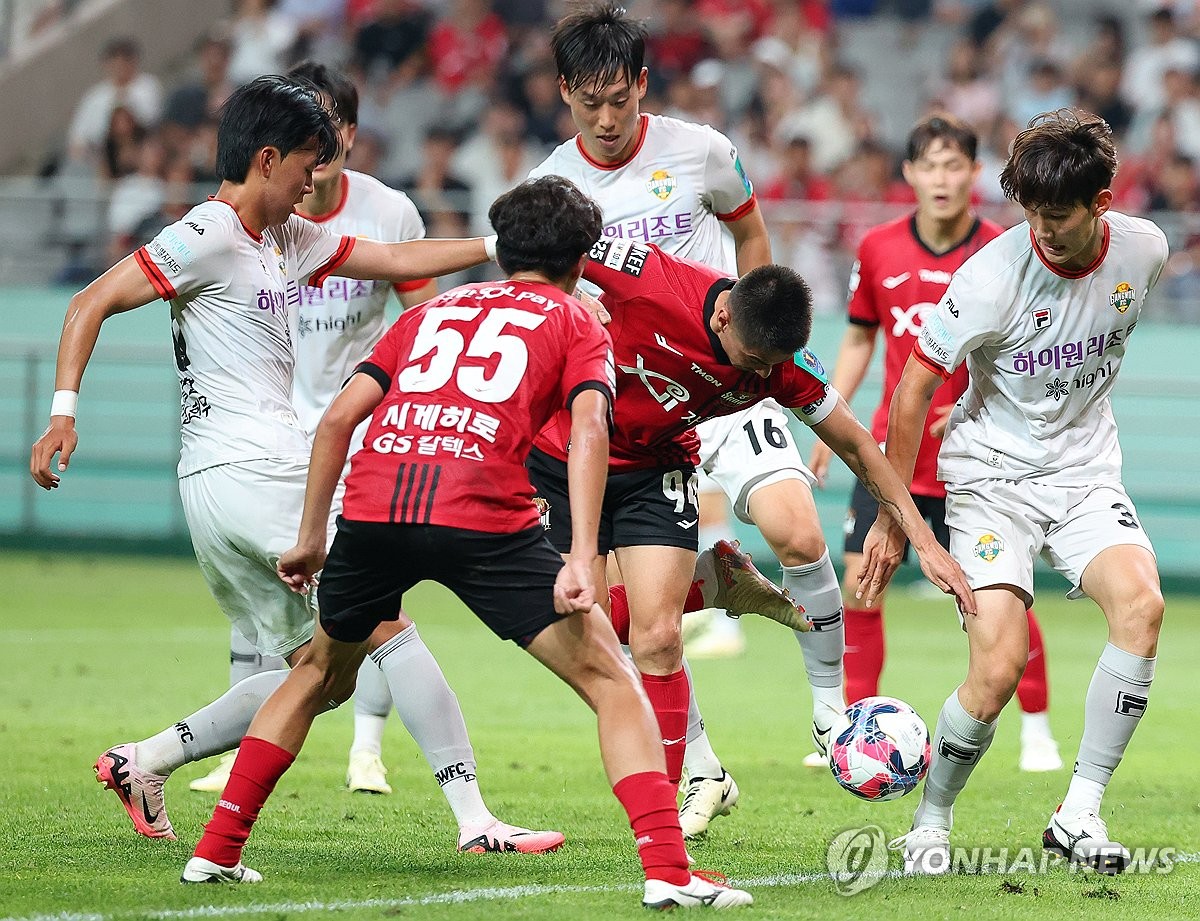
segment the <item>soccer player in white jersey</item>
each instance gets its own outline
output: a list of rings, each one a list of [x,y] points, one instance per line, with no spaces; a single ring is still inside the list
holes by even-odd
[[[1043,834],[1044,848],[1105,873],[1121,873],[1130,856],[1110,835],[1101,814],[1101,798],[1147,706],[1164,606],[1153,549],[1121,480],[1121,452],[1109,398],[1129,340],[1169,253],[1164,235],[1152,222],[1110,210],[1117,158],[1106,122],[1075,109],[1039,115],[1016,139],[1000,179],[1006,196],[1022,206],[1027,220],[987,244],[958,270],[933,314],[928,317],[891,402],[886,453],[903,477],[910,477],[933,391],[965,360],[971,382],[950,416],[939,458],[939,477],[945,481],[952,553],[966,571],[977,598],[977,615],[963,619],[970,647],[967,678],[945,702],[937,723],[932,762],[911,831],[892,844],[904,848],[907,872],[938,873],[950,871],[949,834],[954,803],[992,739],[997,716],[1014,692],[1029,652],[1025,610],[1033,602],[1033,563],[1039,555],[1070,582],[1069,598],[1092,597],[1107,619],[1108,636],[1086,695],[1083,729],[1071,784]],[[898,549],[895,528],[885,514],[876,522]]]
[[[223,182],[216,193],[72,298],[60,342],[50,426],[31,450],[31,474],[43,488],[56,488],[78,444],[74,418],[80,381],[105,319],[160,299],[170,301],[176,362],[181,390],[182,453],[179,468],[181,497],[201,572],[220,607],[260,654],[281,656],[294,666],[303,656],[314,630],[314,607],[281,584],[274,571],[279,555],[291,545],[302,508],[310,444],[292,400],[293,353],[288,288],[299,283],[320,287],[329,275],[401,281],[437,276],[479,264],[488,258],[485,240],[422,240],[391,244],[335,234],[293,212],[311,190],[313,169],[338,155],[339,134],[316,89],[306,82],[270,75],[239,88],[224,106],[218,131],[217,171]],[[250,676],[211,704],[142,741],[114,746],[96,761],[97,778],[116,793],[138,832],[149,837],[175,837],[163,800],[163,784],[171,772],[190,761],[227,751],[237,745],[262,701],[284,680],[286,670]],[[393,687],[411,694],[406,668],[388,658],[401,642],[402,630],[391,621],[382,628],[389,635],[374,656]],[[49,468],[58,453],[57,473]]]
[[[602,2],[580,10],[557,23],[552,40],[562,95],[580,133],[556,149],[531,175],[562,174],[602,206],[605,238],[654,243],[669,252],[739,275],[770,262],[770,242],[751,184],[730,141],[711,127],[638,112],[647,88],[647,71],[643,64],[646,29],[612,2]],[[839,582],[825,545],[811,489],[814,481],[799,454],[782,408],[771,399],[742,413],[707,422],[696,428],[701,440],[700,467],[727,495],[739,519],[756,525],[783,566],[783,585],[803,608],[814,629],[797,633],[813,695],[813,735],[822,750],[834,717],[844,709],[842,664],[844,640]],[[685,769],[688,780],[680,817],[686,835],[704,834],[712,817],[727,814],[736,802],[739,790],[711,748],[692,694],[686,742]],[[717,583],[710,554],[701,554],[698,573],[710,587]],[[668,647],[680,644],[676,636],[664,639]]]
[[[391,793],[381,753],[383,730],[393,705],[425,755],[460,827],[460,844],[472,849],[497,850],[516,835],[524,849],[557,847],[564,839],[558,831],[537,832],[500,822],[488,811],[479,789],[475,756],[458,701],[412,621],[401,611],[396,625],[400,629],[389,657],[393,666],[406,668],[409,692],[393,700],[386,676],[374,660],[364,659],[354,695],[355,730],[345,782],[351,791]],[[292,392],[299,423],[311,439],[326,409],[363,357],[369,354],[388,327],[384,308],[393,289],[407,308],[436,295],[436,282],[426,278],[395,284],[329,276],[321,287],[289,286],[288,301],[296,360]],[[309,81],[329,103],[342,141],[338,156],[314,169],[312,190],[298,205],[299,214],[335,233],[395,242],[424,238],[426,229],[409,197],[362,173],[344,169],[356,136],[358,92],[350,78],[319,63],[307,62],[290,70],[289,76]],[[286,667],[279,657],[263,658],[236,628],[231,628],[231,687],[250,675]],[[192,790],[222,792],[237,751],[226,754],[213,772],[190,783]],[[341,509],[342,487],[338,487],[330,519],[330,541]]]

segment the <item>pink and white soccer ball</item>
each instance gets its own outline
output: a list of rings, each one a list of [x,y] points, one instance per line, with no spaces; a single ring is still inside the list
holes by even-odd
[[[831,733],[829,752],[830,768],[837,783],[855,796],[872,801],[884,801],[896,799],[912,791],[926,775],[931,755],[930,739],[926,725],[916,711],[903,701],[891,697],[875,696],[856,701],[846,709],[843,720],[836,722]]]

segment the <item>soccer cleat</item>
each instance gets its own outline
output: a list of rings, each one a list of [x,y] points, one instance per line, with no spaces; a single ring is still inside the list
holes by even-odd
[[[679,810],[679,821],[685,838],[695,838],[706,834],[710,821],[719,816],[727,816],[736,807],[739,791],[736,783],[728,772],[723,770],[721,778],[690,777],[686,783],[684,799]]]
[[[136,747],[134,743],[124,743],[107,751],[98,758],[94,766],[98,782],[115,792],[132,821],[137,832],[147,837],[177,839],[166,812],[163,789],[167,776],[142,771],[135,765]]]
[[[683,635],[685,654],[692,660],[734,658],[744,654],[746,641],[738,621],[725,617],[724,612],[714,609],[706,609],[702,611],[685,613],[683,621]]]
[[[778,587],[755,568],[749,555],[741,551],[738,541],[719,540],[697,557],[696,574],[701,581],[715,586],[711,601],[712,606],[724,609],[728,616],[736,618],[748,613],[755,613],[776,621],[794,630],[807,631],[811,629],[811,622],[803,616],[803,608],[791,598],[787,590]],[[706,602],[710,596],[705,592]]]
[[[949,847],[949,829],[927,825],[914,827],[911,831],[889,842],[887,847],[892,850],[904,850],[904,871],[906,875],[941,875],[951,872],[951,859]]]
[[[722,874],[705,871],[692,871],[689,882],[681,886],[654,879],[646,879],[643,900],[643,907],[660,910],[672,910],[676,908],[706,908],[723,909],[751,905],[754,899],[748,892],[730,887]]]
[[[264,879],[259,872],[247,867],[240,862],[233,867],[223,867],[204,858],[193,856],[186,864],[180,878],[181,883],[260,883]]]
[[[802,760],[802,766],[808,768],[820,768],[829,769],[829,760],[827,754],[823,754],[819,751],[813,751],[806,755]]]
[[[346,786],[350,791],[377,794],[392,794],[392,789],[385,779],[388,772],[379,755],[368,751],[351,751],[346,778]]]
[[[1057,744],[1052,737],[1041,735],[1022,737],[1019,767],[1022,772],[1050,772],[1062,769],[1063,763]]]
[[[1110,839],[1105,821],[1095,812],[1087,811],[1071,815],[1063,815],[1061,804],[1052,817],[1043,835],[1043,845],[1045,849],[1061,856],[1076,864],[1087,866],[1098,872],[1111,875],[1121,874],[1131,859],[1124,846]]]
[[[510,825],[496,820],[485,826],[466,826],[461,828],[458,841],[458,852],[480,854],[509,852],[531,854],[545,854],[558,850],[565,841],[565,836],[559,831],[537,831]]]
[[[228,781],[237,753],[236,749],[221,757],[217,765],[207,774],[193,780],[189,783],[189,789],[196,792],[215,793],[222,793]]]

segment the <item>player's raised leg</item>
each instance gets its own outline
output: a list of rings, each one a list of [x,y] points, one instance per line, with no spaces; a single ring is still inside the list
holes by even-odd
[[[1072,780],[1060,808],[1054,813],[1044,834],[1045,848],[1104,873],[1122,873],[1129,859],[1127,849],[1111,839],[1100,813],[1102,797],[1146,708],[1149,689],[1153,679],[1164,605],[1153,554],[1146,548],[1129,544],[1108,547],[1087,566],[1081,584],[1082,590],[1100,605],[1108,621],[1108,639],[1089,685],[1085,701],[1084,727]]]

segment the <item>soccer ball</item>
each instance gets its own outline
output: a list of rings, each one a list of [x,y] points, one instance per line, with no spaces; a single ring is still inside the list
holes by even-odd
[[[930,739],[925,723],[909,705],[896,698],[878,696],[865,698],[850,705],[832,731],[828,759],[835,779],[841,787],[858,797],[876,802],[896,799],[912,791],[925,776],[931,757]]]

